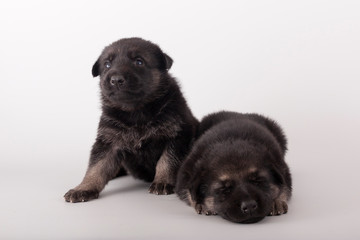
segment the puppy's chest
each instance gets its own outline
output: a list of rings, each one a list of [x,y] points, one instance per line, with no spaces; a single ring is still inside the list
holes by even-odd
[[[169,140],[176,137],[181,129],[179,123],[169,122],[156,123],[150,122],[143,125],[138,125],[129,127],[120,125],[116,125],[106,126],[99,128],[99,134],[108,142],[116,146],[119,150],[134,151],[141,149],[148,141],[164,141]]]

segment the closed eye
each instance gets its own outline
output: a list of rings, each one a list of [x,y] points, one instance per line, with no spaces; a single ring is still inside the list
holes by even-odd
[[[223,187],[225,188],[221,188],[220,191],[224,194],[228,194],[232,191],[232,187]]]
[[[264,177],[259,177],[259,176],[257,177],[249,178],[249,182],[254,185],[260,187],[267,187],[269,183],[268,179]]]
[[[229,194],[233,191],[235,183],[233,181],[227,180],[225,181],[224,181],[220,183],[221,187],[220,187],[216,190],[217,194],[221,194],[225,195]]]
[[[254,173],[250,175],[248,179],[250,183],[259,184],[260,184],[267,181],[266,177],[258,175],[257,173]]]

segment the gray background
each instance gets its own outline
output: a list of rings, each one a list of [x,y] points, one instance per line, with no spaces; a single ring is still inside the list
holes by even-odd
[[[0,104],[0,239],[360,239],[358,217],[360,213],[359,170],[360,98],[359,94],[360,64],[360,1],[140,1],[12,1],[0,3],[0,67],[1,71]],[[208,217],[199,215],[174,196],[156,196],[146,193],[149,184],[127,177],[110,181],[98,200],[85,203],[73,204],[65,203],[62,197],[65,192],[79,183],[85,172],[91,146],[95,138],[100,111],[98,80],[91,77],[91,68],[104,46],[121,37],[139,36],[159,44],[175,61],[171,72],[179,81],[193,112],[199,119],[208,113],[223,109],[244,112],[258,112],[276,119],[283,127],[289,139],[289,151],[286,158],[293,174],[294,190],[288,214],[278,217],[269,217],[257,224],[249,225],[234,224],[215,216]]]

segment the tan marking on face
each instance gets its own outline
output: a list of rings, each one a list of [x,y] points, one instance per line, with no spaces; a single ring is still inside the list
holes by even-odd
[[[250,167],[247,172],[250,174],[255,173],[259,170],[255,167]]]
[[[212,190],[215,189],[222,187],[222,181],[214,181],[216,182],[212,183],[211,188]]]
[[[221,181],[225,181],[231,179],[231,178],[230,174],[226,173],[223,173],[225,174],[220,175],[219,180]]]

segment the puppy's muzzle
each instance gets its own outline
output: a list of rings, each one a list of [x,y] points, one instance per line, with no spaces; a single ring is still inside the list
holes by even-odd
[[[252,200],[248,200],[246,201],[242,201],[240,205],[241,210],[244,214],[251,215],[256,211],[258,207],[256,201]]]
[[[112,76],[111,76],[110,80],[110,84],[113,86],[122,86],[125,82],[125,78],[121,75],[114,75]]]

